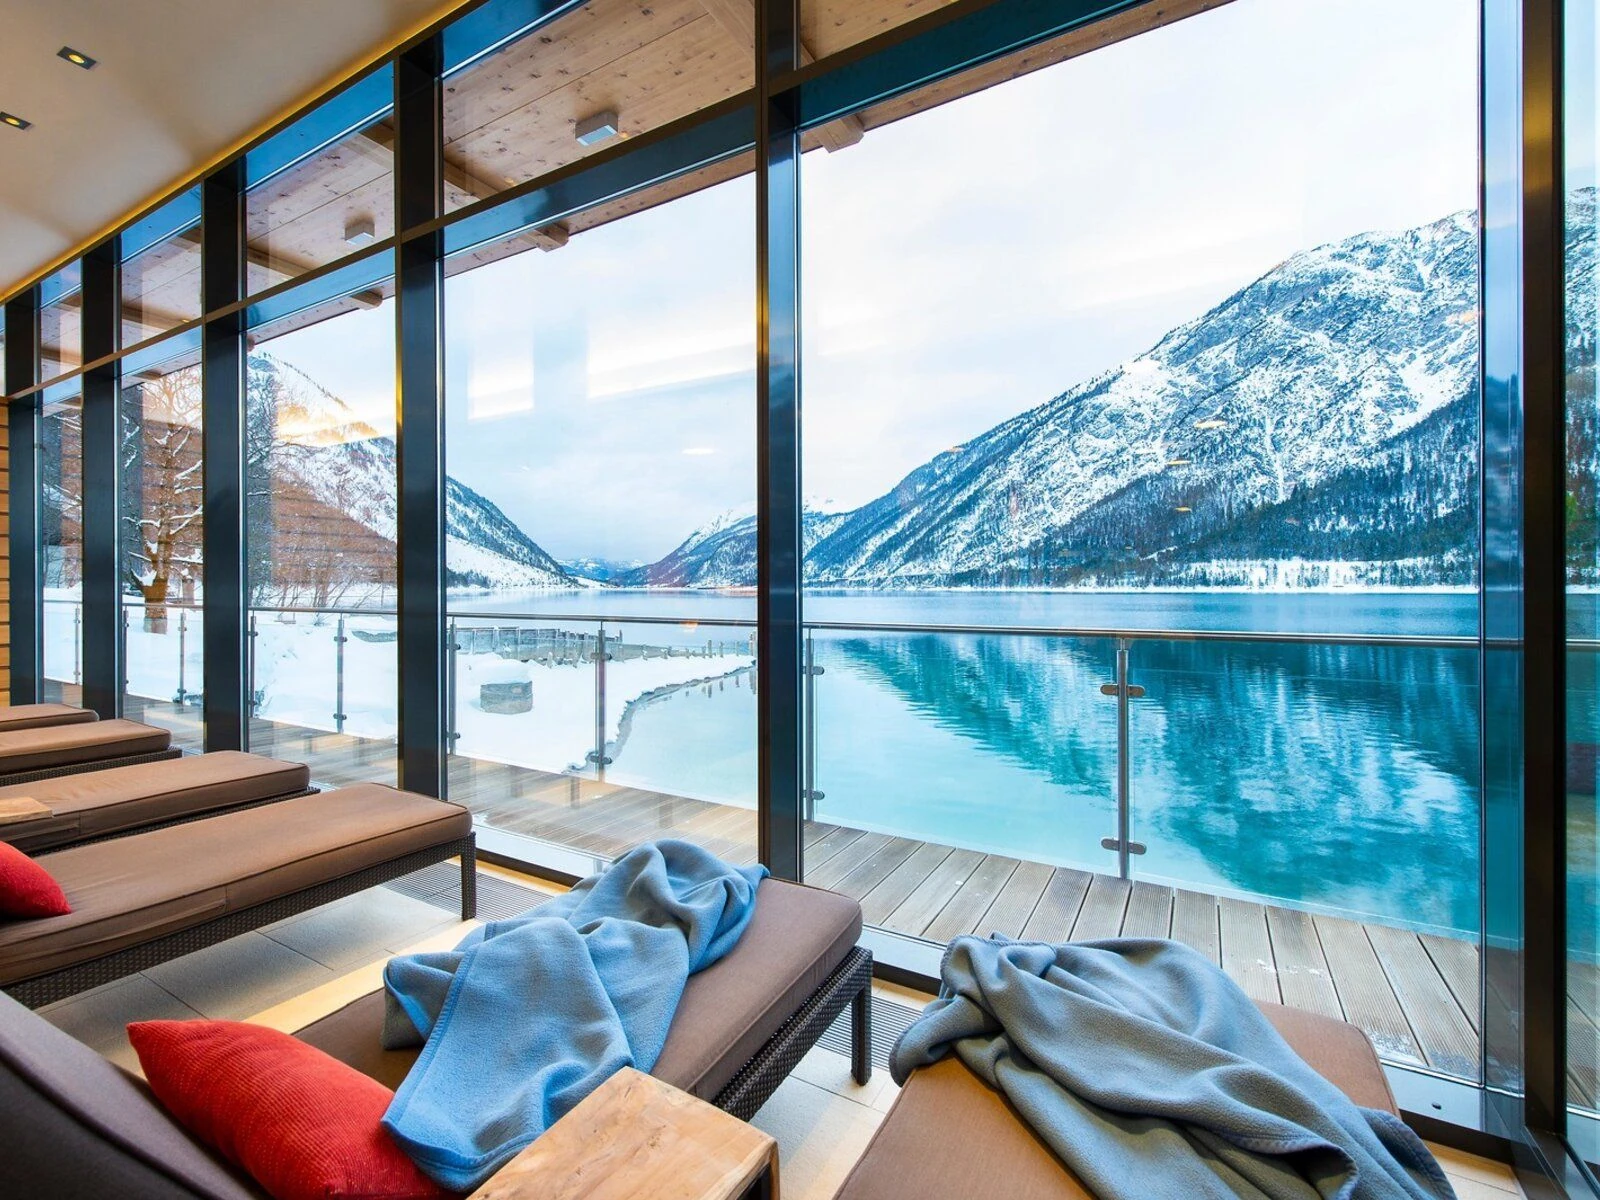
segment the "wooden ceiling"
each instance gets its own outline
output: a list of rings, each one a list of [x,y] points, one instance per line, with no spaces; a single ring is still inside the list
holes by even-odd
[[[445,100],[446,208],[450,212],[577,161],[592,151],[576,142],[574,124],[599,111],[615,112],[623,138],[650,132],[753,86],[754,20],[753,0],[595,0],[536,33],[507,46],[447,78]],[[247,199],[248,277],[252,294],[351,253],[346,235],[356,224],[369,224],[380,240],[393,233],[393,125],[384,119],[261,184]],[[846,151],[888,123],[1219,5],[1228,0],[1152,0],[1126,13],[808,132],[804,148]],[[199,288],[198,234],[191,230],[148,252],[124,278],[124,345],[152,336],[197,315]],[[753,158],[744,155],[592,209],[560,223],[451,259],[450,274],[534,248],[552,252],[583,231],[753,170]],[[942,7],[949,0],[803,0],[801,33],[807,61],[821,58]],[[273,326],[273,335],[392,295],[387,283],[379,291],[330,303]]]

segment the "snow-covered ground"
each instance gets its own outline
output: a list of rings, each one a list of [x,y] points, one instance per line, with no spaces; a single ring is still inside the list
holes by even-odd
[[[555,772],[584,766],[595,745],[597,722],[596,668],[592,662],[559,664],[525,663],[487,651],[456,654],[456,753]],[[263,718],[328,731],[337,729],[340,624],[336,616],[259,613],[255,622],[255,684],[259,697],[257,712]],[[393,616],[366,614],[345,617],[343,730],[356,736],[393,739],[397,726],[397,623]],[[672,656],[607,662],[605,732],[608,753],[625,768],[626,740],[619,741],[629,705],[652,696],[749,671],[755,662],[749,653],[675,647]],[[127,628],[128,691],[133,695],[172,702],[178,694],[181,644],[184,693],[197,696],[202,689],[203,623],[200,612],[171,609],[165,633],[146,631],[140,612],[132,608]],[[56,595],[45,608],[47,675],[72,682],[78,607],[69,595]],[[532,710],[519,714],[487,713],[480,702],[482,685],[517,681],[531,683]]]

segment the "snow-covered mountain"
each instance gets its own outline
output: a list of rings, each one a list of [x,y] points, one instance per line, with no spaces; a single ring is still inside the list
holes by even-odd
[[[1418,228],[1357,236],[1297,254],[1128,362],[1067,390],[918,467],[883,496],[808,533],[807,580],[812,584],[891,587],[1113,584],[1300,586],[1332,583],[1409,585],[1471,582],[1475,559],[1478,327],[1476,215],[1466,211]],[[754,526],[736,524],[693,537],[645,574],[693,587],[753,583]]]
[[[695,532],[658,562],[616,575],[611,581],[622,586],[725,588],[754,586],[756,581],[756,514],[747,508],[723,513]],[[801,514],[805,553],[809,554],[816,544],[836,530],[849,514],[816,510],[808,505]]]
[[[392,548],[370,555],[376,561],[392,561],[398,524],[395,442],[359,420],[343,401],[293,366],[260,351],[251,355],[251,402],[252,444],[263,448],[264,485],[274,494],[298,493],[297,519],[307,519],[305,508],[319,506],[350,519]],[[446,476],[447,561],[450,585],[492,588],[572,588],[580,584],[491,501],[453,477]]]

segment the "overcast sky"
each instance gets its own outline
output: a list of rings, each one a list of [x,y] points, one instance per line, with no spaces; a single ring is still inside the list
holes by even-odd
[[[807,496],[844,507],[870,501],[931,456],[1129,357],[1299,250],[1368,230],[1407,228],[1477,204],[1477,10],[1469,0],[1237,0],[1227,6],[869,133],[858,147],[804,159],[804,471]],[[574,237],[561,251],[527,253],[452,279],[448,293],[449,472],[493,500],[556,556],[655,560],[717,512],[754,507],[753,183],[747,177]],[[392,428],[392,316],[388,305],[304,331],[268,347],[308,371],[377,426]]]

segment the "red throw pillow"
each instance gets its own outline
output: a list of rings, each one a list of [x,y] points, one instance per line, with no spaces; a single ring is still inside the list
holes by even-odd
[[[252,1176],[276,1200],[327,1200],[358,1196],[366,1200],[428,1200],[450,1196],[422,1173],[379,1124],[394,1094],[386,1087],[310,1045],[275,1030],[237,1022],[193,1020],[131,1023],[126,1030],[151,1089],[180,1125]]]
[[[72,910],[60,886],[44,868],[8,843],[0,842],[0,916],[31,918],[69,914]]]

